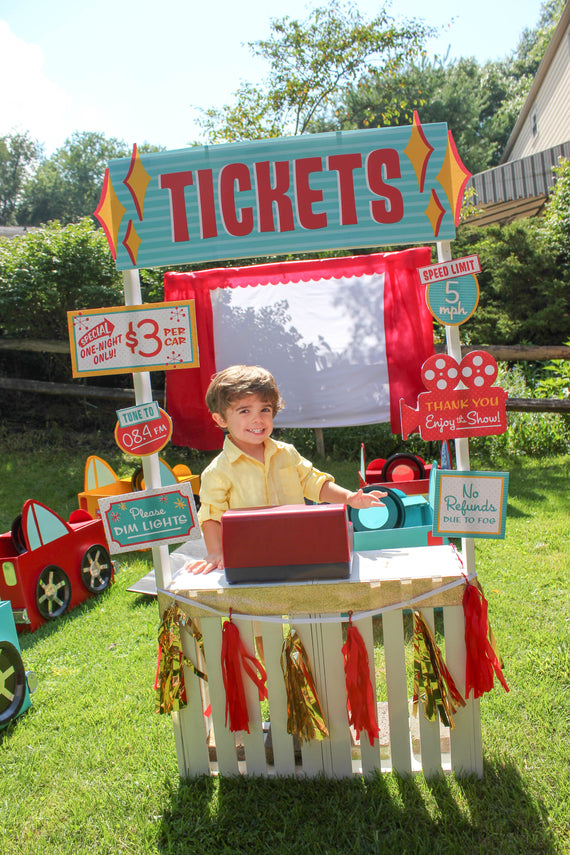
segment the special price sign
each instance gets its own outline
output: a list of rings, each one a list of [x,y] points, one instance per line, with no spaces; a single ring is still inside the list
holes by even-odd
[[[437,470],[436,474],[435,489],[433,535],[438,536],[496,538],[504,538],[507,508],[508,472],[477,472]]]
[[[138,456],[147,456],[160,451],[169,441],[172,434],[172,422],[168,414],[158,406],[157,402],[153,401],[148,403],[116,411],[118,419],[115,429],[115,439],[120,449],[124,452]]]
[[[135,306],[114,307],[67,312],[73,377],[79,377],[134,372],[196,367],[199,363],[194,300],[182,302],[168,302]]]

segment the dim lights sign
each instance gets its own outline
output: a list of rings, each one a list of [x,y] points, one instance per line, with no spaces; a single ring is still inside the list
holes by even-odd
[[[428,242],[454,238],[464,189],[470,174],[462,164],[446,124],[421,125],[416,116],[413,126],[384,128],[280,138],[141,154],[134,148],[132,157],[109,162],[96,215],[105,231],[118,268],[123,269],[333,249]]]
[[[98,499],[110,553],[118,553],[138,550],[161,544],[180,542],[201,537],[192,491],[191,483],[181,483],[177,485]]]

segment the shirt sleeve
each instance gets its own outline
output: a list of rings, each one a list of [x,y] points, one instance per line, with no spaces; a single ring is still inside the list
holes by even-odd
[[[334,482],[333,476],[315,468],[311,462],[303,457],[295,449],[295,454],[297,458],[295,465],[300,479],[303,491],[303,495],[309,500],[318,503],[322,487],[328,481]]]
[[[223,514],[229,507],[229,494],[231,485],[227,479],[218,470],[207,467],[201,475],[200,494],[200,507],[198,511],[198,519],[201,526],[207,520],[211,519],[220,522]]]

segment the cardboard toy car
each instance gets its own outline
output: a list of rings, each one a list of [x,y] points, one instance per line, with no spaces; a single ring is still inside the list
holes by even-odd
[[[364,444],[361,443],[361,460],[359,473],[359,486],[364,487],[372,484],[386,488],[393,488],[401,491],[408,495],[419,495],[428,493],[432,468],[437,469],[437,463],[428,464],[419,456],[409,453],[397,453],[385,458],[375,458],[366,465],[365,458]]]
[[[26,500],[20,515],[15,519],[10,531],[0,535],[0,599],[10,601],[17,629],[34,631],[44,623],[55,619],[93,595],[102,593],[111,582],[114,570],[108,551],[103,522],[80,509],[73,511],[68,523],[46,506],[36,500]]]
[[[27,682],[30,676],[35,683],[35,675],[25,671],[10,602],[6,601],[0,601],[0,730],[6,727],[9,723],[28,709],[30,705],[30,687]]]
[[[109,464],[101,458],[95,455],[90,455],[86,461],[84,476],[84,490],[78,494],[78,503],[80,508],[86,510],[93,518],[100,515],[98,503],[100,498],[125,494],[129,492],[143,490],[145,485],[142,471],[142,467],[137,467],[129,478],[119,478]],[[191,482],[195,503],[199,507],[199,498],[200,480],[198,475],[192,473],[188,466],[184,464],[177,464],[172,468],[163,459],[159,458],[161,485],[168,486],[187,481]]]

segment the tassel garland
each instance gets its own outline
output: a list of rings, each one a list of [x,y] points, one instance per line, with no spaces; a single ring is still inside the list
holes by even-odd
[[[502,671],[503,663],[488,621],[488,603],[483,593],[482,587],[478,584],[467,584],[463,597],[463,607],[465,616],[466,680],[465,694],[468,699],[471,689],[475,698],[479,698],[494,687],[494,673],[504,688],[508,693],[509,689]]]
[[[415,653],[414,664],[413,711],[416,716],[418,704],[421,699],[426,719],[432,721],[436,720],[438,711],[443,725],[454,728],[453,714],[458,706],[465,707],[465,702],[458,690],[446,666],[431,630],[419,612],[414,609],[414,649]]]
[[[166,714],[183,709],[187,706],[187,696],[183,668],[185,664],[200,678],[207,680],[206,674],[196,668],[192,662],[183,654],[180,628],[181,624],[192,634],[198,644],[202,645],[202,636],[191,620],[186,618],[177,605],[172,605],[165,610],[159,630],[158,639],[159,649],[156,675],[154,687],[156,694],[155,712],[162,714]]]
[[[232,621],[231,616],[224,624],[222,632],[222,647],[221,656],[222,674],[226,697],[226,708],[225,723],[233,733],[242,730],[249,733],[249,721],[245,691],[242,674],[242,668],[250,679],[257,685],[260,700],[267,698],[266,681],[267,677],[265,669],[256,657],[248,653],[240,637],[238,628]]]
[[[346,641],[342,648],[344,663],[347,697],[347,707],[349,722],[355,729],[357,740],[361,731],[366,731],[371,745],[378,736],[379,730],[376,718],[376,710],[374,693],[370,678],[368,653],[361,635],[357,628],[353,626],[351,618],[349,618]]]
[[[287,700],[287,732],[298,737],[301,742],[307,742],[314,739],[321,740],[329,735],[316,690],[306,651],[299,637],[295,631],[290,631],[283,644],[281,659],[281,665],[285,681]]]

